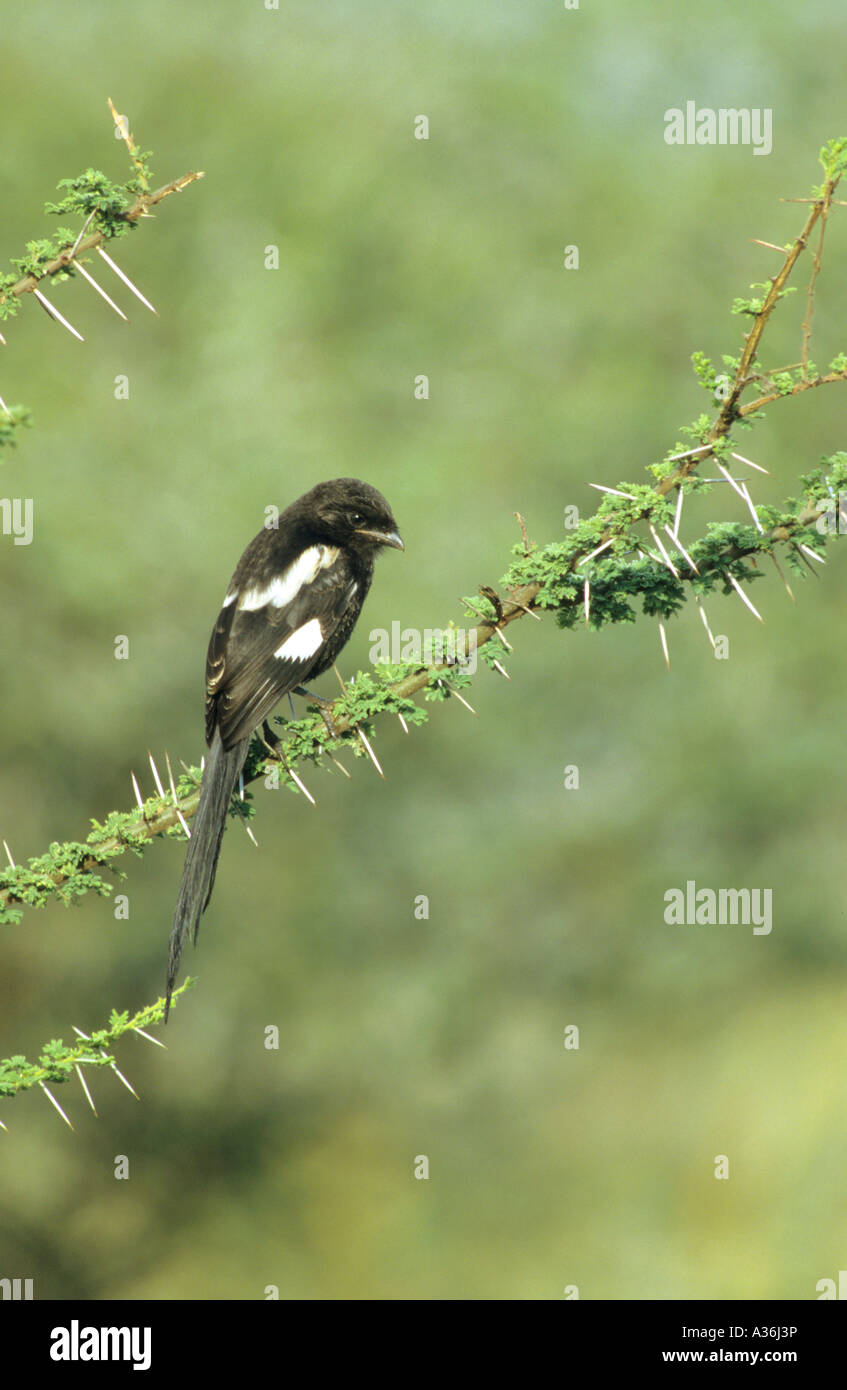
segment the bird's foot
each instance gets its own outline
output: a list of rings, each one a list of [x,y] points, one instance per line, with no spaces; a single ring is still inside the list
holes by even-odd
[[[303,686],[296,686],[293,693],[305,698],[317,705],[318,710],[330,736],[334,738],[339,737],[339,733],[335,726],[331,714],[334,701],[313,693]]]
[[[259,736],[263,744],[272,755],[278,756],[278,752],[281,742],[271,728],[267,718],[263,723]]]

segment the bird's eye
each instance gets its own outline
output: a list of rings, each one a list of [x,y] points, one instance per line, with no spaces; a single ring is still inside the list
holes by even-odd
[[[365,518],[359,513],[354,513],[352,516],[352,522],[354,526],[359,525]]]

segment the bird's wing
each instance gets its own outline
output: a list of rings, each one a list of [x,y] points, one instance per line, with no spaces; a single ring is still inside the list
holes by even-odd
[[[327,644],[355,600],[358,586],[342,553],[330,547],[316,546],[302,553],[283,573],[262,584],[228,593],[214,628],[208,650],[206,668],[206,729],[208,741],[218,726],[225,748],[251,735],[284,695],[308,678],[309,673],[319,666]]]

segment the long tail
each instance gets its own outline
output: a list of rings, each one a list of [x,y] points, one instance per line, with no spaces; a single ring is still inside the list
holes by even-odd
[[[211,897],[231,796],[247,755],[249,739],[241,740],[228,750],[223,747],[219,734],[216,730],[204,768],[199,805],[193,824],[170,936],[165,1017],[167,1022],[171,998],[185,941],[189,934],[196,943],[200,919]]]

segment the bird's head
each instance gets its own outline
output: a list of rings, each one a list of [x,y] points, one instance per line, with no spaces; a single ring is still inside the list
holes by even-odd
[[[322,538],[338,545],[348,545],[375,551],[383,545],[403,550],[404,546],[389,504],[378,490],[358,479],[342,478],[319,484],[301,499],[321,528]]]

